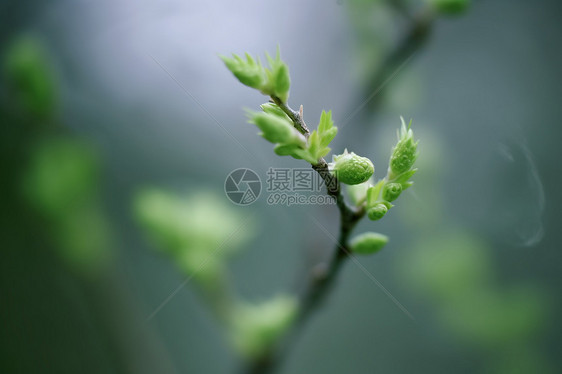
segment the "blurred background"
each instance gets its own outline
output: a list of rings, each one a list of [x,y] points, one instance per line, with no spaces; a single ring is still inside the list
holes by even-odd
[[[306,167],[306,163],[277,156],[246,120],[243,108],[255,109],[267,99],[236,81],[217,56],[248,52],[259,56],[279,48],[292,73],[291,106],[304,105],[304,119],[314,128],[323,109],[331,110],[340,131],[332,147],[339,154],[346,147],[373,160],[378,178],[384,176],[400,115],[412,119],[421,152],[414,186],[382,222],[363,221],[355,232],[374,230],[390,236],[390,242],[379,254],[358,260],[408,311],[412,319],[354,263],[347,262],[327,303],[302,329],[279,373],[552,373],[561,371],[562,326],[560,228],[560,174],[562,30],[559,20],[562,6],[558,0],[474,0],[464,13],[428,11],[433,1],[350,0],[301,2],[140,0],[89,0],[1,1],[0,28],[1,218],[0,372],[10,373],[233,373],[241,364],[235,349],[252,350],[223,332],[220,312],[226,291],[254,304],[293,292],[307,266],[330,253],[335,243],[316,223],[335,233],[338,224],[335,206],[271,206],[263,196],[250,206],[234,206],[223,193],[225,177],[236,168],[251,168],[265,181],[268,167]]]

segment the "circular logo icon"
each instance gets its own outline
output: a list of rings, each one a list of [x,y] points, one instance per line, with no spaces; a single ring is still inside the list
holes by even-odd
[[[261,190],[261,181],[258,175],[252,170],[244,168],[240,168],[233,171],[228,175],[225,181],[225,192],[227,196],[234,204],[241,205],[248,205],[253,203],[259,197]]]

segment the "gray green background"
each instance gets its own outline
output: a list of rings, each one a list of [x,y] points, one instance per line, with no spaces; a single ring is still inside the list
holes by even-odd
[[[42,229],[13,218],[17,206],[4,199],[1,274],[0,372],[14,373],[231,373],[240,365],[224,341],[219,327],[188,283],[151,320],[144,322],[185,279],[170,260],[157,252],[133,217],[132,196],[143,186],[215,191],[227,203],[222,184],[230,171],[242,167],[253,169],[265,180],[268,167],[305,167],[305,163],[275,156],[271,145],[256,135],[257,129],[247,123],[242,107],[257,108],[266,98],[237,82],[218,59],[218,54],[273,52],[278,44],[292,74],[291,105],[304,104],[304,118],[314,127],[322,109],[332,109],[336,126],[342,128],[332,148],[339,153],[346,147],[373,159],[378,177],[383,175],[400,116],[412,118],[421,153],[416,184],[382,222],[362,222],[357,232],[373,229],[391,236],[388,246],[378,255],[358,260],[414,316],[412,321],[354,262],[347,263],[330,298],[302,332],[280,373],[544,373],[560,371],[561,292],[560,175],[562,30],[560,1],[488,0],[474,1],[467,15],[437,20],[429,40],[390,80],[376,97],[382,101],[374,114],[364,110],[346,121],[362,103],[361,84],[371,65],[399,38],[402,24],[378,11],[356,11],[368,1],[314,1],[308,2],[133,0],[4,1],[0,3],[0,45],[3,49],[21,34],[35,35],[49,51],[60,91],[60,119],[67,131],[93,144],[102,158],[101,199],[113,237],[111,270],[99,279],[85,280],[64,266],[40,237]],[[309,213],[331,231],[337,229],[336,208],[327,206],[269,206],[263,197],[248,207],[231,207],[243,216],[252,214],[258,231],[245,250],[231,262],[232,280],[239,294],[256,301],[293,288],[310,250],[330,250],[334,242],[310,219]],[[476,256],[470,297],[453,282],[471,260],[450,258],[460,246]],[[510,325],[497,302],[507,309],[538,309]],[[2,160],[8,169],[24,168],[20,158]],[[513,308],[498,301],[516,294]],[[2,132],[18,124],[3,120]]]

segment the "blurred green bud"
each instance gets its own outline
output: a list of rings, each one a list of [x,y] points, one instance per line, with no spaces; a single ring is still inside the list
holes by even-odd
[[[180,251],[174,259],[176,266],[186,274],[193,278],[193,280],[201,284],[206,285],[218,284],[224,276],[226,272],[225,256],[217,251],[209,250],[199,246],[194,246],[193,248]]]
[[[136,194],[134,202],[134,210],[136,218],[159,249],[169,255],[183,272],[201,283],[213,284],[221,280],[226,259],[238,250],[243,249],[246,243],[254,233],[252,220],[241,226],[242,218],[232,206],[224,201],[221,195],[207,191],[199,191],[188,194],[179,194],[155,188],[146,188]]]
[[[350,246],[351,251],[355,253],[362,254],[369,254],[376,253],[384,247],[388,241],[388,237],[382,234],[378,233],[371,232],[367,232],[356,237],[351,241]]]
[[[339,181],[345,184],[354,185],[362,183],[368,180],[374,174],[374,167],[371,161],[367,158],[359,156],[352,152],[348,153],[346,149],[343,154],[334,156],[333,159],[332,169]]]
[[[384,185],[382,192],[382,198],[387,201],[391,202],[397,199],[400,195],[402,191],[402,185],[399,183],[388,183]]]
[[[260,357],[285,333],[292,322],[296,314],[298,304],[294,297],[283,295],[279,295],[268,301],[258,304],[241,303],[235,307],[231,316],[230,327],[230,338],[233,345],[242,355],[248,359],[254,359]]]
[[[68,266],[82,276],[96,275],[108,262],[111,256],[111,236],[108,224],[99,203],[99,156],[89,145],[73,139],[58,138],[45,140],[34,147],[30,156],[29,165],[24,175],[22,189],[28,203],[41,217],[48,228],[47,232],[57,253]]]
[[[260,90],[262,89],[266,82],[266,75],[264,69],[259,61],[256,62],[247,52],[246,55],[246,60],[234,54],[232,59],[221,55],[220,57],[228,68],[242,84]]]
[[[16,100],[17,104],[25,110],[33,115],[43,119],[51,117],[56,109],[57,90],[54,80],[53,71],[47,53],[40,42],[34,38],[28,36],[16,40],[6,52],[3,63],[3,69],[7,79],[8,86],[14,91],[10,93]]]
[[[96,152],[87,144],[71,139],[61,139],[46,140],[34,149],[30,160],[30,164],[23,181],[23,190],[30,203],[45,216],[52,217],[59,217],[67,214],[78,206],[93,199],[97,192],[99,176],[99,158]]]
[[[392,180],[398,176],[410,170],[414,164],[418,156],[417,149],[418,142],[414,140],[413,132],[409,126],[407,128],[402,116],[401,118],[402,124],[401,129],[398,135],[398,142],[393,149],[389,164],[389,180]]]
[[[453,15],[460,14],[466,11],[470,4],[470,0],[429,0],[429,2],[434,8],[434,9],[443,14]]]
[[[373,207],[368,209],[367,211],[367,215],[369,219],[375,221],[381,219],[387,213],[388,209],[388,207],[384,204],[380,203],[378,204],[377,204]]]
[[[254,123],[262,131],[261,135],[267,140],[273,143],[288,144],[299,146],[303,148],[306,146],[306,138],[296,130],[288,119],[284,119],[277,115],[266,113],[253,113],[251,116],[250,123]]]

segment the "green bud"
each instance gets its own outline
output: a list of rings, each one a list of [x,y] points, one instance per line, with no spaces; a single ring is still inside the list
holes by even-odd
[[[362,254],[369,254],[376,253],[384,247],[388,241],[388,237],[382,234],[378,233],[371,232],[367,232],[356,237],[351,241],[350,246],[351,251],[355,253]]]
[[[387,201],[391,202],[397,199],[400,195],[402,191],[402,185],[399,183],[387,183],[383,188],[382,194],[382,198]]]
[[[470,4],[470,0],[429,0],[430,4],[439,12],[443,14],[453,15],[460,14],[467,10]]]
[[[373,206],[375,207],[370,208],[367,210],[367,214],[369,219],[375,221],[381,219],[387,213],[388,209],[388,207],[384,204],[380,203]]]
[[[261,135],[267,140],[273,143],[288,144],[296,145],[304,148],[306,144],[306,140],[302,134],[301,134],[294,128],[289,120],[285,120],[274,114],[262,113],[256,113],[252,115],[250,122],[255,124],[262,131]]]
[[[368,180],[374,174],[374,167],[371,161],[367,158],[359,156],[352,152],[348,153],[346,149],[343,154],[334,156],[333,160],[332,169],[340,182],[350,185],[354,185],[362,183]]]
[[[289,96],[290,82],[289,68],[280,58],[279,47],[275,59],[266,53],[266,57],[269,64],[269,68],[264,68],[258,58],[257,62],[250,55],[246,53],[246,60],[234,54],[232,58],[221,56],[220,57],[228,68],[240,82],[247,86],[260,90],[264,95],[275,96],[286,102]]]
[[[414,141],[413,131],[409,127],[407,128],[403,118],[401,116],[402,126],[398,135],[399,141],[393,149],[389,164],[389,179],[392,180],[399,175],[409,171],[413,166],[418,155],[417,148],[418,142]]]
[[[257,89],[261,90],[266,82],[266,75],[264,69],[259,61],[256,62],[250,55],[246,53],[246,60],[234,54],[232,59],[224,56],[220,56],[227,67],[242,84]]]

